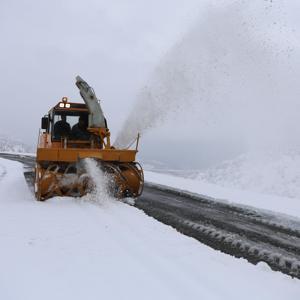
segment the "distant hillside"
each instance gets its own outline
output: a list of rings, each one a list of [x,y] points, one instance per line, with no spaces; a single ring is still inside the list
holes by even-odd
[[[295,198],[300,198],[300,153],[298,149],[295,150],[255,152],[244,154],[235,159],[226,161],[216,166],[198,174],[198,179],[219,185],[229,188],[234,188],[281,196]]]
[[[22,142],[8,138],[2,135],[0,135],[0,152],[22,152],[20,153],[27,152],[33,152],[33,148],[27,145]]]

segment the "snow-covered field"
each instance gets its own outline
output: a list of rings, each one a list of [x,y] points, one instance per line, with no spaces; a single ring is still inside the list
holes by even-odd
[[[11,137],[7,137],[4,135],[0,133],[0,151],[3,152],[7,152],[12,153],[10,152],[19,153],[27,153],[31,151],[32,151],[33,147],[31,145],[31,147],[27,145],[20,141],[13,140]]]
[[[300,199],[300,153],[298,148],[293,150],[277,151],[254,151],[243,154],[234,159],[225,161],[198,174],[197,179],[210,183],[214,183],[220,186],[253,191],[267,194]]]
[[[22,165],[16,162],[0,159],[0,299],[65,299],[213,299],[297,299],[300,293],[300,282],[278,272],[272,272],[266,264],[254,266],[241,259],[237,259],[213,250],[193,239],[180,234],[170,227],[156,221],[134,207],[106,198],[94,204],[88,197],[78,200],[71,198],[55,198],[43,203],[35,201],[26,184],[22,172]],[[156,175],[155,180],[161,179]]]

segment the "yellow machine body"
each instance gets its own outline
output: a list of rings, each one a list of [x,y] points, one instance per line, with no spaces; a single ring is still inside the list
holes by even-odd
[[[75,119],[81,116],[89,116],[91,112],[87,104],[69,103],[65,97],[55,106],[54,106],[42,120],[42,129],[40,132],[37,146],[35,176],[35,192],[37,200],[45,200],[54,196],[82,196],[91,190],[93,183],[97,182],[98,178],[91,178],[91,176],[84,167],[82,162],[87,158],[94,159],[98,167],[103,171],[104,175],[110,177],[110,185],[109,189],[113,195],[120,198],[125,197],[137,197],[141,195],[144,182],[143,171],[139,163],[135,161],[138,150],[138,143],[139,137],[137,137],[135,149],[115,149],[110,143],[110,133],[105,121],[105,127],[87,127],[86,130],[89,134],[89,139],[84,140],[80,139],[74,139],[71,134],[65,136],[55,137],[55,121],[63,116]]]

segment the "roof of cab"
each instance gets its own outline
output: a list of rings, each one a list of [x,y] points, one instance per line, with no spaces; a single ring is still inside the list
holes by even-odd
[[[87,108],[86,104],[81,103],[63,102],[58,102],[53,108],[53,110],[58,111],[66,111],[64,112],[71,111],[77,111],[88,112],[88,108]],[[65,106],[60,106],[63,104]]]

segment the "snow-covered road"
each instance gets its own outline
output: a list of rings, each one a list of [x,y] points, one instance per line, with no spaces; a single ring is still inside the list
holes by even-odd
[[[119,299],[268,299],[298,299],[300,292],[300,282],[278,272],[273,272],[264,264],[254,266],[241,259],[237,259],[213,250],[188,237],[181,235],[173,229],[154,220],[135,208],[112,200],[103,201],[99,204],[90,203],[88,198],[81,200],[69,198],[55,198],[45,202],[35,202],[24,179],[22,165],[16,162],[0,159],[0,172],[3,176],[0,185],[0,299]]]
[[[234,204],[235,205],[249,206],[273,212],[274,213],[285,214],[289,216],[295,217],[300,221],[300,198],[292,198],[260,193],[236,188],[226,188],[216,184],[208,183],[200,179],[192,179],[175,176],[168,174],[162,174],[150,171],[145,171],[145,176],[148,182],[159,183],[159,184],[195,193],[213,198],[219,200]]]

